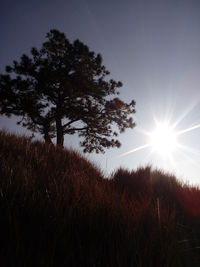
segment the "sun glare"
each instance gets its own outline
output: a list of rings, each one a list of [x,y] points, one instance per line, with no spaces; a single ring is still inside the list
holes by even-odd
[[[183,155],[185,155],[184,151],[188,153],[199,153],[198,151],[196,152],[196,150],[182,144],[177,141],[178,137],[184,134],[188,134],[190,132],[195,130],[200,129],[200,123],[196,124],[194,124],[191,126],[187,128],[177,131],[175,131],[175,128],[179,123],[187,114],[186,112],[185,115],[180,117],[180,119],[178,119],[176,123],[170,124],[166,121],[159,121],[154,117],[155,126],[154,130],[150,132],[147,130],[140,128],[139,131],[142,134],[146,135],[148,138],[147,143],[134,148],[123,153],[118,156],[119,157],[123,157],[136,152],[149,148],[151,148],[151,151],[148,155],[148,157],[153,153],[151,152],[155,153],[159,154],[163,159],[168,161],[169,159],[170,164],[175,164],[175,161],[173,153],[175,152],[179,152],[181,151]]]
[[[177,147],[176,134],[173,129],[169,124],[165,123],[157,123],[155,130],[151,133],[149,134],[150,136],[150,145],[154,151],[162,155],[168,155]]]

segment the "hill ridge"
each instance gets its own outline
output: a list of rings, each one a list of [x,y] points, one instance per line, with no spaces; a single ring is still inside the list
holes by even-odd
[[[0,260],[0,266],[122,266],[199,266],[200,228],[200,190],[180,183],[173,175],[169,175],[158,170],[152,171],[150,167],[141,168],[136,171],[130,171],[119,168],[108,180],[104,177],[102,171],[76,152],[71,150],[61,149],[52,145],[48,146],[40,142],[33,142],[25,137],[20,137],[0,131],[0,206],[1,222],[0,233],[1,237]]]

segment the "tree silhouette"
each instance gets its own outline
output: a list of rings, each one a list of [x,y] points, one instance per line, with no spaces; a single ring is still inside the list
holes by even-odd
[[[6,66],[6,73],[0,76],[0,113],[9,116],[13,114],[21,118],[18,123],[32,131],[41,133],[47,143],[51,143],[54,136],[57,140],[57,144],[63,146],[64,139],[64,135],[77,133],[81,139],[80,145],[84,148],[84,152],[104,152],[104,148],[115,147],[119,147],[120,143],[117,138],[118,132],[122,132],[127,128],[133,128],[135,125],[131,114],[135,113],[135,101],[133,100],[128,104],[116,97],[119,93],[118,89],[122,86],[122,82],[117,82],[112,79],[107,79],[109,72],[102,63],[102,58],[100,54],[96,54],[80,41],[76,40],[72,43],[66,38],[65,34],[55,30],[51,30],[47,35],[47,40],[43,44],[41,49],[32,48],[29,56],[23,54],[19,62],[13,61],[12,66]]]

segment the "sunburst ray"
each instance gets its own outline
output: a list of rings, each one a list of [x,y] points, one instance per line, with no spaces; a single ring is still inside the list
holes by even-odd
[[[119,155],[118,158],[120,158],[126,156],[130,154],[138,151],[146,148],[150,146],[150,144],[146,144],[141,146],[140,146],[134,149],[128,151]]]
[[[177,134],[175,135],[182,135],[183,134],[194,130],[200,128],[200,124],[196,124],[198,125],[195,125],[191,127],[185,129],[175,133]]]

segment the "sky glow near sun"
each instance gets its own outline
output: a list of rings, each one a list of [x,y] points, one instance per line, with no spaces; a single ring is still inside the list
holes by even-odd
[[[155,153],[159,154],[162,158],[169,159],[173,165],[175,160],[173,157],[173,152],[180,150],[183,154],[183,150],[187,150],[188,151],[193,149],[189,147],[186,147],[185,145],[178,142],[178,138],[180,135],[187,134],[192,131],[197,129],[200,128],[200,124],[197,124],[191,127],[178,131],[174,130],[177,125],[176,123],[172,124],[171,124],[167,121],[160,121],[154,118],[155,123],[155,127],[154,130],[150,131],[143,130],[142,133],[146,135],[148,139],[147,143],[130,150],[120,155],[119,156],[119,157],[123,157],[135,152],[148,148],[152,149],[150,154]]]

